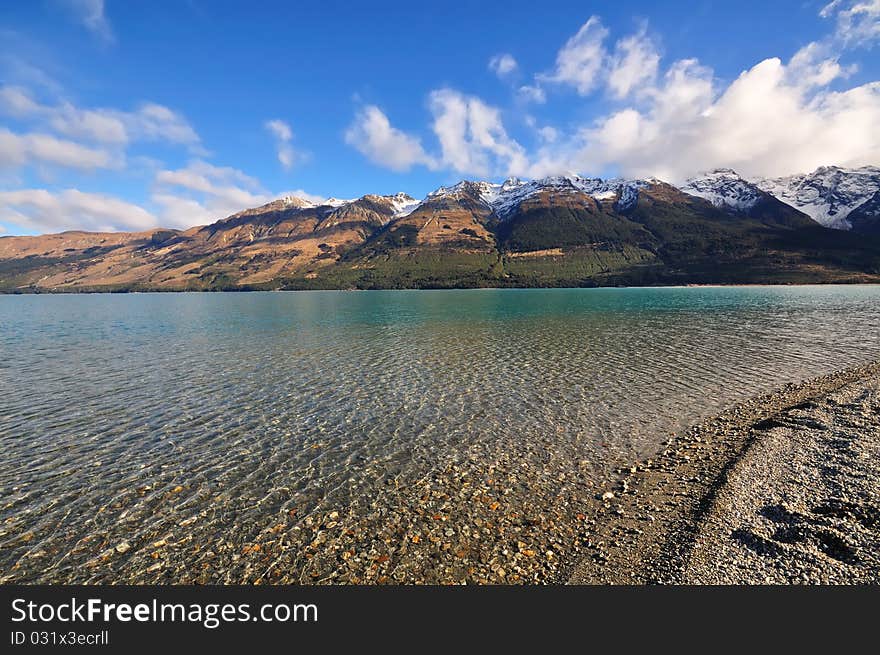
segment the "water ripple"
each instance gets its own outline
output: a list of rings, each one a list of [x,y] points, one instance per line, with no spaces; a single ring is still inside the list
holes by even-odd
[[[794,288],[569,290],[248,294],[160,294],[0,297],[0,521],[0,579],[31,582],[95,582],[114,572],[123,580],[131,559],[122,552],[109,566],[94,567],[107,551],[122,542],[137,544],[184,531],[202,543],[240,543],[294,509],[300,519],[330,506],[353,514],[391,494],[387,481],[410,485],[450,461],[505,454],[538,471],[549,457],[572,463],[587,460],[597,470],[653,451],[668,434],[757,392],[879,357],[880,287],[812,287]]]

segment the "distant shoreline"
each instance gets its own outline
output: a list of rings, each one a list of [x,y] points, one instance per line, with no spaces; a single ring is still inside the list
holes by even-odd
[[[880,447],[880,360],[784,387],[773,393],[755,397],[693,427],[666,443],[662,453],[618,472],[618,484],[595,503],[594,513],[597,529],[586,556],[569,571],[569,584],[689,584],[880,583],[880,539],[875,530],[880,521],[880,466],[876,457]]]
[[[120,289],[116,290],[71,288],[67,289],[0,289],[0,296],[73,295],[115,295],[138,294],[193,294],[256,293],[347,292],[400,291],[460,291],[483,290],[594,290],[623,289],[677,289],[700,288],[744,288],[831,287],[880,286],[880,281],[850,282],[830,281],[825,282],[791,283],[701,283],[640,286],[636,285],[592,286],[485,286],[463,287],[349,288],[344,289],[328,288],[302,289],[158,289]]]

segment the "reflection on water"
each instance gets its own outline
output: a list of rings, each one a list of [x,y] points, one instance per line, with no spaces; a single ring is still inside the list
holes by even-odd
[[[223,294],[157,294],[0,297],[0,520],[0,580],[94,581],[93,562],[107,546],[136,547],[141,538],[181,527],[205,542],[239,541],[295,508],[301,517],[330,506],[357,513],[365,498],[382,505],[392,477],[398,486],[423,478],[439,465],[483,453],[505,453],[537,471],[548,456],[601,468],[651,452],[670,433],[752,394],[880,356],[880,286],[849,287],[331,292]],[[124,570],[125,556],[113,565]]]

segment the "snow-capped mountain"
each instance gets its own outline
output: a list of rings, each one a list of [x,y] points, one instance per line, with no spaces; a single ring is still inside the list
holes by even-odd
[[[880,190],[871,196],[868,200],[860,205],[848,215],[847,219],[851,224],[853,230],[861,233],[880,234]]]
[[[420,204],[420,201],[402,192],[400,192],[392,196],[384,196],[390,201],[394,216],[396,217],[408,215],[410,213]]]
[[[866,216],[853,213],[880,191],[880,168],[872,166],[851,169],[828,165],[808,174],[776,178],[747,179],[730,168],[718,168],[693,177],[678,187],[684,193],[707,200],[715,206],[739,213],[754,215],[780,211],[772,206],[778,201],[805,214],[823,226],[836,229],[861,231],[864,225],[875,223],[872,206],[866,209]],[[591,178],[570,174],[530,180],[511,177],[500,183],[485,181],[463,181],[436,189],[420,201],[402,192],[394,195],[369,197],[379,198],[391,208],[388,220],[407,216],[422,207],[444,200],[476,202],[501,221],[515,215],[523,203],[545,193],[564,198],[567,194],[588,196],[597,201],[613,201],[615,211],[625,212],[638,202],[639,191],[650,185],[663,183],[656,179]],[[289,196],[274,202],[281,209],[342,208],[358,201],[331,198],[317,203]],[[858,226],[849,219],[851,214],[859,217]]]
[[[527,181],[512,176],[500,184],[482,181],[463,181],[451,186],[439,188],[428,194],[426,201],[444,198],[456,199],[475,193],[481,201],[491,209],[499,219],[503,220],[515,212],[523,202],[542,193],[552,193],[556,195],[575,194],[586,194],[597,200],[617,199],[615,206],[619,211],[625,211],[636,203],[638,196],[638,190],[658,180],[638,180],[586,178],[575,175],[553,176]]]
[[[748,214],[763,200],[771,197],[805,214],[823,226],[836,229],[849,230],[855,227],[848,217],[880,190],[880,167],[865,167],[852,169],[831,166],[818,168],[814,173],[770,179],[762,178],[748,180],[729,168],[716,169],[688,179],[680,188],[683,192],[706,199],[716,206]]]
[[[817,169],[814,173],[769,179],[758,179],[754,181],[757,186],[782,201],[805,213],[824,226],[839,229],[852,229],[848,216],[880,189],[880,168],[873,166],[867,166],[859,168],[845,168],[834,166],[825,166]]]
[[[656,179],[602,179],[563,174],[529,181],[511,177],[503,182],[467,181],[437,189],[420,201],[404,193],[389,195],[368,194],[349,200],[285,197],[185,231],[161,228],[141,233],[72,233],[0,238],[0,292],[29,290],[410,288],[415,287],[652,285],[661,284],[720,283],[880,282],[880,188],[880,169],[867,167],[859,169],[823,168],[813,174],[757,183],[724,168],[692,178],[678,188]],[[820,228],[815,217],[859,234]]]
[[[754,184],[741,177],[734,171],[728,168],[719,168],[689,179],[680,187],[681,191],[707,200],[717,207],[724,207],[742,211],[747,211],[753,208],[764,195],[763,191]]]

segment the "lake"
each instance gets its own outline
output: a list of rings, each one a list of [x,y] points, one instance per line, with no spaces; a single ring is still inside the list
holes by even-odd
[[[0,507],[0,582],[336,582],[491,581],[511,543],[530,544],[564,558],[579,498],[614,467],[650,455],[674,432],[737,402],[792,382],[880,357],[880,287],[876,286],[769,287],[129,294],[0,296]],[[528,569],[527,581],[543,581],[550,573]]]

